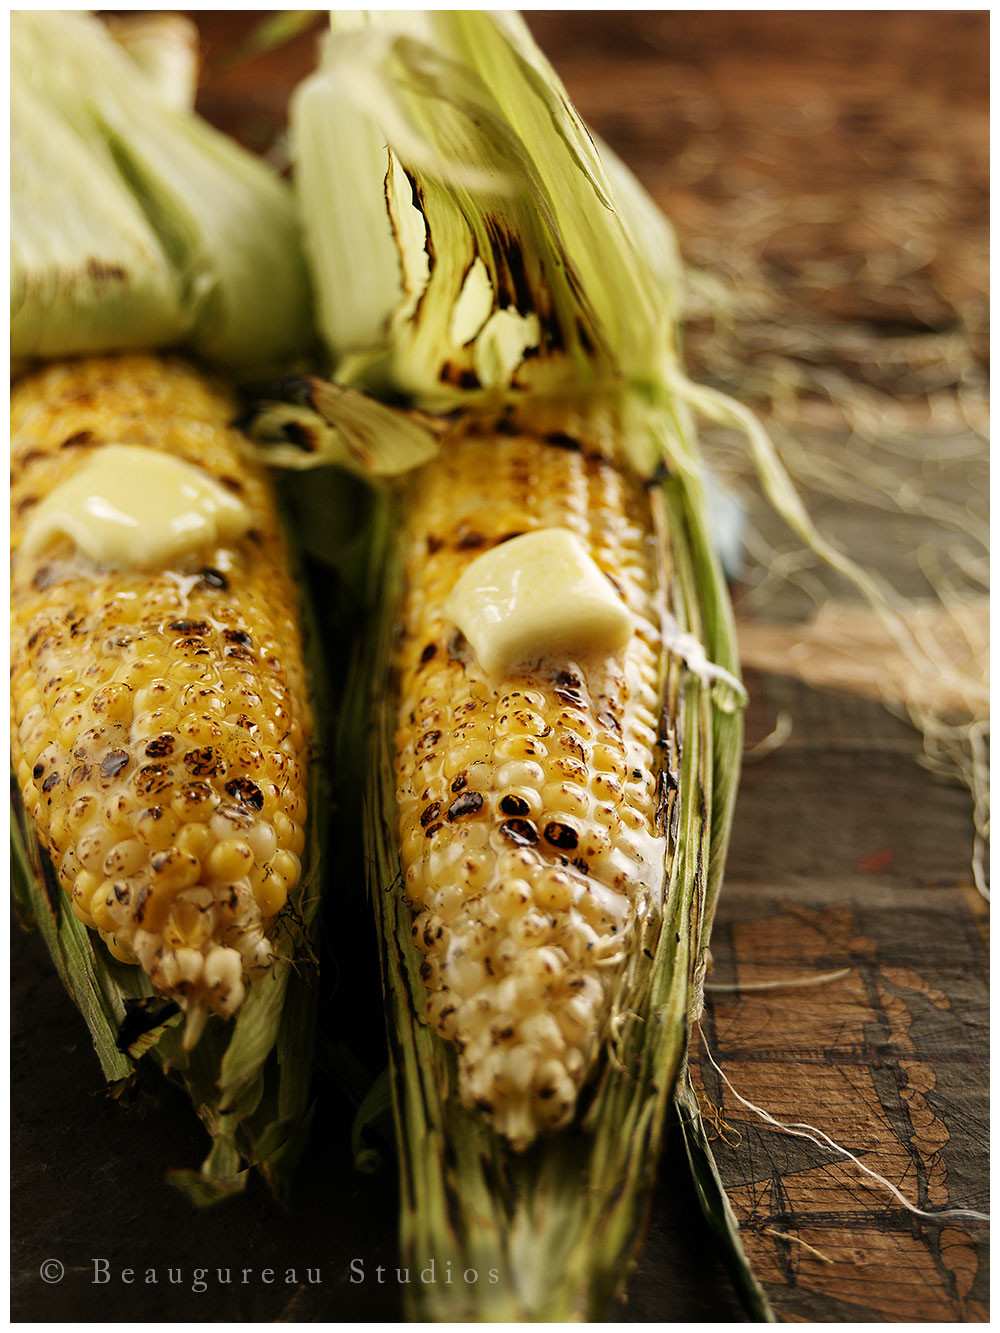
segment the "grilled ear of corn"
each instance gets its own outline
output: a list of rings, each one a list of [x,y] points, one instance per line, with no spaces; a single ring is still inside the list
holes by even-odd
[[[287,407],[286,447],[308,438],[317,457],[341,461],[350,430],[337,430],[352,385],[440,416],[441,448],[410,481],[396,480],[372,534],[371,628],[343,718],[369,724],[369,736],[347,738],[343,771],[363,738],[370,741],[365,807],[369,883],[382,951],[402,1189],[401,1236],[406,1264],[435,1260],[491,1277],[474,1285],[414,1284],[404,1293],[414,1318],[514,1320],[599,1319],[623,1284],[638,1241],[675,1083],[683,1083],[686,1034],[700,1012],[708,933],[720,878],[739,763],[741,691],[725,587],[708,538],[700,459],[678,383],[671,243],[642,244],[653,207],[611,172],[517,16],[461,11],[363,15],[335,11],[322,66],[292,102],[296,178],[336,391],[310,389]],[[486,644],[493,678],[449,618],[454,586],[502,539],[544,528],[572,530],[627,604],[635,630],[625,649],[554,655],[540,615],[539,653],[519,666],[525,634]],[[368,449],[370,471],[395,476],[402,447]],[[281,442],[281,409],[267,405],[264,443]],[[518,603],[484,582],[473,591],[485,606]],[[735,1267],[746,1270],[730,1219],[724,1230]],[[748,1277],[754,1313],[767,1308]],[[400,413],[400,439],[415,422]]]
[[[418,914],[411,928],[428,991],[427,1020],[459,1050],[459,1088],[466,1107],[478,1110],[518,1149],[572,1120],[580,1088],[597,1060],[623,970],[644,918],[659,911],[664,881],[666,794],[656,760],[664,664],[661,622],[667,594],[647,496],[605,439],[548,441],[473,433],[451,442],[414,479],[405,501],[403,634],[399,658],[399,721],[395,736],[402,892]],[[574,532],[623,599],[636,626],[623,652],[545,659],[533,668],[491,676],[457,633],[445,610],[449,591],[481,553],[524,533],[555,528]],[[521,579],[544,580],[547,571],[525,569]]]
[[[175,1001],[187,1016],[187,1043],[196,1040],[209,1011],[228,1018],[239,1008],[247,985],[269,967],[276,945],[274,921],[298,882],[304,844],[306,755],[310,725],[295,597],[273,500],[262,472],[242,456],[231,422],[236,404],[226,392],[180,362],[135,356],[55,364],[16,385],[12,401],[12,759],[22,798],[79,920],[98,931],[115,959],[141,965],[158,993]],[[29,541],[34,515],[107,447],[123,443],[183,462],[220,485],[244,507],[250,526],[241,536],[191,550],[156,569],[101,567],[63,537],[37,550]]]

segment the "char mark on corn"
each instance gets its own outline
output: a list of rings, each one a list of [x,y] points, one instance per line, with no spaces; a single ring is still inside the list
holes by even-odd
[[[422,952],[427,1021],[457,1048],[461,1097],[519,1149],[569,1122],[607,1031],[615,986],[640,921],[662,901],[665,839],[657,825],[658,777],[654,760],[662,691],[662,573],[647,497],[610,448],[575,450],[525,436],[468,436],[447,444],[439,457],[415,476],[406,499],[404,625],[397,659],[401,689],[395,741],[400,848],[405,897],[415,912],[413,940]],[[500,680],[487,676],[442,611],[451,589],[473,558],[512,535],[555,526],[572,530],[617,588],[635,619],[635,632],[624,650],[612,656],[536,664]]]
[[[12,401],[12,760],[23,800],[80,921],[97,930],[116,959],[143,965],[157,991],[176,1000],[187,1014],[189,1045],[210,1011],[228,1017],[240,1006],[247,982],[267,969],[274,952],[273,921],[299,880],[305,817],[305,771],[310,725],[295,596],[274,503],[265,476],[243,458],[232,422],[237,406],[226,391],[180,362],[147,356],[94,358],[50,366],[15,386]],[[34,507],[106,443],[128,443],[166,452],[199,468],[240,497],[253,518],[246,534],[151,570],[101,568],[64,541],[35,558],[19,550]]]

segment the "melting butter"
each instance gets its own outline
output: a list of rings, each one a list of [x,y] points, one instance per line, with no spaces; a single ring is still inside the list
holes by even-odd
[[[567,529],[551,528],[528,533],[511,539],[477,557],[459,578],[446,604],[446,613],[467,638],[485,672],[500,676],[536,660],[588,654],[613,654],[625,646],[635,629],[631,614],[579,539]]]
[[[94,451],[83,465],[38,504],[26,530],[21,551],[30,558],[39,556],[62,537],[69,538],[83,555],[98,565],[119,568],[163,567],[185,554],[241,536],[252,523],[248,508],[201,469],[160,450],[132,445],[108,444]]]

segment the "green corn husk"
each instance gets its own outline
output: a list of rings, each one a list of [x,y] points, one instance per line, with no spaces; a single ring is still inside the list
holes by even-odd
[[[769,1318],[766,1299],[747,1266],[686,1078],[685,1053],[689,1028],[699,1017],[709,929],[721,878],[741,754],[741,695],[730,606],[709,531],[701,465],[684,396],[676,391],[676,252],[669,229],[620,163],[607,168],[557,80],[516,16],[460,11],[374,15],[337,12],[320,69],[298,90],[291,109],[296,180],[333,383],[307,379],[260,411],[258,440],[266,457],[297,467],[329,462],[384,479],[370,550],[370,633],[360,652],[347,700],[339,770],[349,787],[365,769],[363,808],[370,893],[380,938],[402,1191],[401,1232],[404,1265],[477,1269],[478,1283],[413,1283],[404,1290],[410,1318],[439,1320],[599,1319],[622,1288],[641,1237],[661,1138],[677,1103],[701,1200],[753,1317]],[[614,416],[631,464],[648,483],[681,637],[669,657],[664,705],[679,741],[674,831],[666,845],[668,891],[661,916],[647,923],[628,966],[604,1057],[571,1127],[517,1154],[458,1101],[455,1052],[422,1022],[424,985],[399,882],[392,738],[395,725],[392,654],[401,579],[398,506],[405,503],[404,469],[431,459],[443,428],[470,413],[487,421],[504,411],[527,433],[571,414]],[[713,668],[689,669],[682,645],[695,643]],[[387,400],[372,404],[357,389]]]
[[[309,293],[290,190],[267,167],[178,104],[184,89],[165,90],[163,70],[148,76],[96,19],[83,13],[20,11],[12,19],[12,192],[11,341],[15,360],[183,345],[238,374],[266,371],[310,347],[313,336]]]

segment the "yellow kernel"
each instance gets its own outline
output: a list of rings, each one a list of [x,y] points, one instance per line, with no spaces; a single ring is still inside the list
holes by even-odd
[[[534,899],[537,906],[544,912],[561,912],[570,906],[574,900],[575,888],[572,878],[561,871],[548,871],[541,876],[534,889]]]
[[[444,770],[450,779],[473,764],[486,761],[490,757],[491,749],[489,741],[484,737],[477,736],[449,748],[445,755]]]
[[[305,829],[303,823],[299,822],[293,822],[293,834],[289,850],[297,856],[301,857],[305,847],[306,839]]]
[[[532,899],[532,888],[530,883],[523,879],[510,879],[503,883],[489,898],[490,904],[502,918],[509,920],[524,912]]]
[[[276,915],[286,903],[288,894],[287,885],[280,875],[271,873],[255,891],[255,898],[263,916],[268,917]]]
[[[528,760],[512,760],[501,765],[497,770],[495,776],[497,788],[501,790],[509,788],[539,788],[545,780],[545,772],[539,763]]]
[[[608,745],[598,745],[593,746],[592,755],[592,765],[595,770],[614,773],[623,782],[627,772],[627,767],[621,751]]]
[[[131,729],[131,734],[134,741],[147,740],[160,735],[175,735],[180,716],[174,709],[162,707],[145,713],[136,719]]]
[[[88,794],[76,798],[69,807],[67,813],[67,826],[74,833],[93,821],[97,813],[97,798]]]
[[[647,832],[651,831],[648,820],[644,814],[633,805],[626,803],[620,807],[620,817],[623,824],[630,830]]]
[[[233,761],[235,766],[243,770],[249,775],[255,775],[264,769],[264,760],[262,750],[247,738],[238,742],[233,751]]]
[[[248,874],[254,863],[253,851],[247,843],[234,839],[218,843],[207,857],[206,869],[213,878],[224,881],[233,881],[241,878]]]
[[[143,811],[137,820],[136,829],[137,836],[146,847],[155,850],[163,850],[173,843],[179,827],[179,821],[176,816],[170,809],[159,806],[152,806]]]
[[[510,933],[517,943],[527,946],[531,946],[543,943],[549,939],[551,932],[551,927],[548,919],[536,910],[526,912],[512,920],[510,927]]]
[[[90,914],[96,927],[102,931],[113,932],[118,926],[111,910],[115,902],[113,891],[110,881],[104,881],[93,895],[90,906]]]
[[[207,821],[218,803],[218,799],[215,792],[208,784],[200,782],[186,783],[174,792],[171,802],[171,808],[182,822]]]
[[[542,803],[552,819],[563,815],[578,818],[586,815],[590,807],[590,799],[585,790],[575,784],[567,782],[554,782],[546,785],[542,791]]]
[[[131,720],[133,709],[133,689],[128,683],[118,682],[107,685],[95,692],[91,701],[92,710],[110,723],[119,725]],[[146,665],[140,661],[132,664],[130,671],[133,676],[139,676],[143,673],[136,668]]]
[[[117,961],[128,964],[135,964],[138,960],[135,954],[121,941],[117,935],[102,931],[101,936],[110,953]]]
[[[174,889],[181,889],[190,887],[198,882],[201,872],[201,866],[196,858],[175,847],[153,853],[150,863],[155,882]]]
[[[469,894],[473,894],[485,887],[491,873],[491,858],[486,852],[472,851],[459,862],[459,875],[463,886]]]
[[[80,866],[97,874],[102,870],[104,859],[114,843],[113,837],[103,830],[98,832],[92,832],[82,836],[77,844],[76,853]]]
[[[548,752],[544,743],[536,737],[518,733],[503,736],[494,744],[493,751],[499,760],[536,761],[545,757]]]
[[[425,841],[425,833],[416,820],[412,827],[403,835],[400,848],[402,861],[406,864],[412,864],[416,862],[422,857]],[[279,845],[281,845],[281,840],[279,836]]]
[[[591,789],[598,800],[605,801],[616,801],[622,797],[622,790],[621,785],[615,774],[608,772],[595,772],[591,781]]]
[[[88,871],[81,871],[77,876],[73,886],[71,898],[71,907],[74,913],[81,922],[89,927],[93,927],[95,923],[91,914],[90,906],[96,892],[101,886],[103,882],[100,877]]]
[[[178,731],[190,744],[196,747],[216,743],[222,739],[224,733],[218,723],[209,714],[199,714],[186,717],[179,723]]]
[[[290,889],[298,883],[301,871],[301,866],[299,860],[294,854],[284,851],[279,851],[274,857],[272,863],[272,870],[282,878]]]
[[[202,861],[206,858],[210,851],[217,845],[217,841],[207,824],[193,822],[181,825],[174,841],[174,845],[184,852]]]
[[[606,828],[600,823],[592,823],[581,836],[579,843],[579,854],[587,861],[605,854],[611,848],[611,838]]]
[[[112,879],[125,877],[138,873],[147,860],[148,852],[144,844],[136,839],[128,839],[117,843],[110,849],[105,858],[103,868],[105,875]]]

